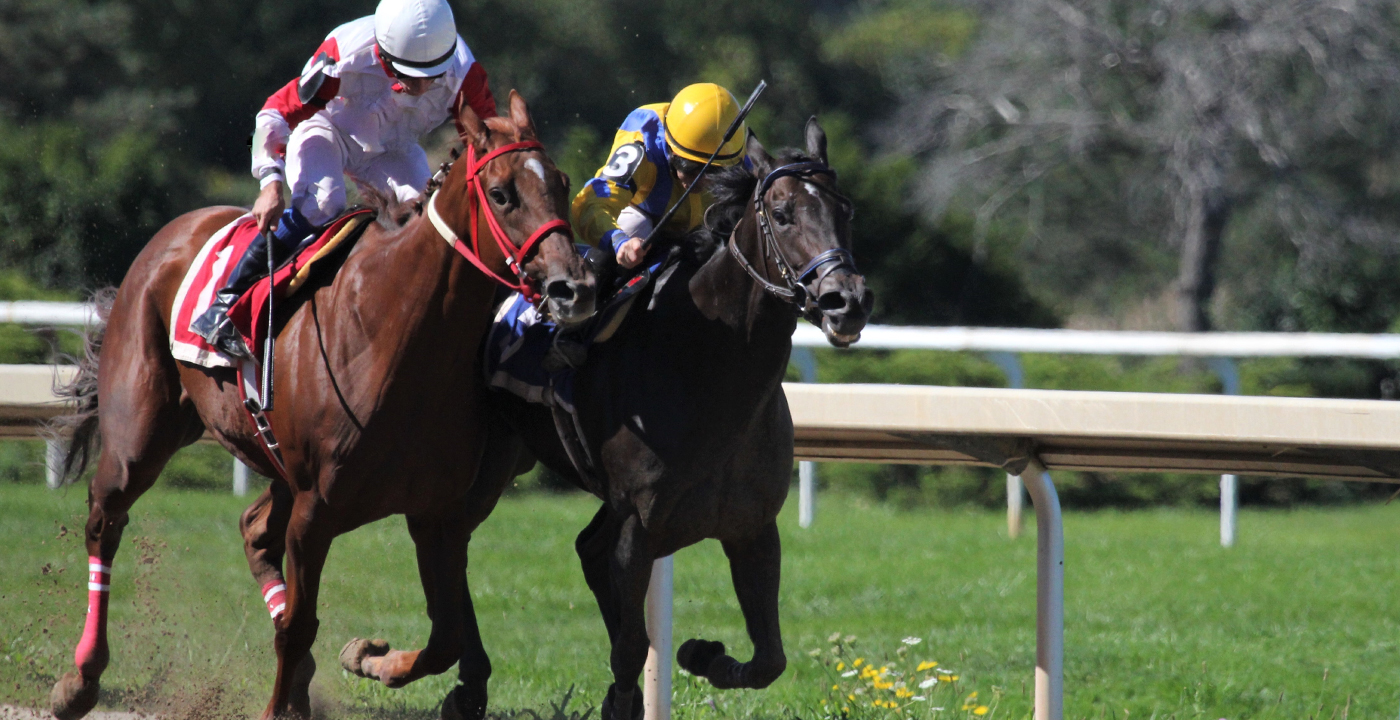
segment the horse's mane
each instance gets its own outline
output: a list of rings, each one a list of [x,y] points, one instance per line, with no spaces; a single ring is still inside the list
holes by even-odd
[[[706,259],[722,246],[746,212],[749,201],[758,183],[758,178],[741,163],[732,166],[711,171],[708,190],[714,201],[705,214],[704,223],[689,234],[684,245],[699,258]],[[800,162],[809,162],[815,160],[796,148],[783,148],[774,155],[777,166]]]
[[[416,210],[415,206],[418,201],[403,203],[398,201],[396,197],[383,193],[372,187],[357,181],[356,185],[362,200],[362,205],[374,211],[376,222],[384,229],[392,232],[400,229],[412,219]]]

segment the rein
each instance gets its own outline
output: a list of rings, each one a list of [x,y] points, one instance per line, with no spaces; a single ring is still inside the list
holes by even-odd
[[[506,264],[515,274],[517,280],[513,281],[496,273],[481,260],[478,233],[478,220],[479,208],[488,203],[487,192],[478,175],[488,162],[507,153],[520,151],[543,150],[543,145],[537,141],[523,141],[501,146],[477,159],[475,146],[468,144],[466,148],[470,247],[451,229],[436,209],[436,199],[441,187],[435,188],[432,195],[425,204],[426,214],[437,231],[455,250],[490,278],[509,289],[519,292],[532,304],[538,306],[542,298],[538,281],[528,275],[524,268],[524,259],[546,235],[558,231],[572,234],[568,221],[561,219],[551,220],[538,227],[522,245],[516,246],[501,227],[493,212],[488,209],[484,212],[492,237],[505,258]]]
[[[776,284],[762,275],[744,255],[735,242],[736,231],[731,233],[727,243],[729,250],[747,273],[769,293],[793,305],[800,314],[809,315],[818,312],[813,293],[807,290],[808,277],[815,276],[812,281],[818,284],[833,271],[844,268],[853,273],[857,272],[852,252],[842,247],[831,248],[813,257],[798,271],[784,257],[771,226],[765,196],[775,182],[784,177],[795,177],[838,199],[849,210],[852,201],[824,185],[810,182],[809,178],[822,174],[836,179],[836,171],[822,162],[800,162],[782,166],[772,171],[755,188],[753,198],[754,212],[761,238],[760,251],[765,261],[771,260],[778,268],[783,284]]]

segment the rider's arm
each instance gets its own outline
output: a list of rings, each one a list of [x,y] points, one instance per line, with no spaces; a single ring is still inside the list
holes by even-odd
[[[459,89],[454,107],[464,100],[479,118],[484,119],[497,116],[498,112],[496,104],[488,83],[487,74],[480,62],[472,62]],[[464,133],[465,129],[458,120],[457,124],[459,133]]]
[[[586,183],[573,202],[571,216],[576,231],[586,244],[600,246],[606,241],[615,253],[630,237],[618,226],[618,218],[625,208],[637,206],[644,201],[654,187],[658,169],[646,156],[640,143],[640,133],[621,129],[616,136],[608,163],[591,179]]]
[[[324,42],[304,67],[301,77],[292,80],[270,96],[255,119],[255,129],[252,139],[252,172],[264,187],[275,180],[282,180],[285,173],[285,151],[292,129],[324,107],[339,94],[340,79],[331,75],[340,56],[336,41],[332,36]]]

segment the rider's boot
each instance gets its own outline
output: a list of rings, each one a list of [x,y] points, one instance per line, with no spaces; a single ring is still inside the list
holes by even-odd
[[[219,290],[214,301],[202,315],[191,323],[190,330],[224,353],[239,359],[254,359],[228,315],[230,308],[246,290],[267,273],[269,247],[268,236],[260,233],[248,247],[231,273],[225,286]],[[274,261],[285,257],[287,249],[298,247],[308,235],[313,235],[316,229],[296,209],[289,209],[284,212],[277,229],[272,235],[271,249],[275,252]]]

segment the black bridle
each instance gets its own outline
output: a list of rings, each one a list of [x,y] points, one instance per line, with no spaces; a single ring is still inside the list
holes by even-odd
[[[783,284],[779,285],[765,278],[740,251],[734,239],[737,233],[731,233],[728,242],[729,251],[752,278],[771,294],[793,305],[798,312],[814,322],[819,322],[820,312],[815,299],[815,290],[826,276],[835,270],[843,268],[858,274],[852,253],[844,247],[831,248],[813,257],[799,270],[792,266],[781,251],[771,225],[765,200],[766,194],[776,181],[784,177],[795,177],[838,200],[848,218],[853,216],[853,204],[849,199],[824,185],[810,180],[813,176],[826,175],[835,181],[836,171],[824,163],[809,161],[783,165],[770,172],[755,188],[753,199],[754,211],[761,239],[760,252],[765,260],[771,260],[778,269]]]

